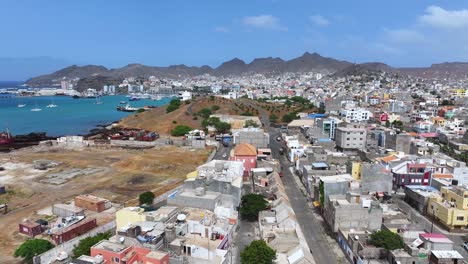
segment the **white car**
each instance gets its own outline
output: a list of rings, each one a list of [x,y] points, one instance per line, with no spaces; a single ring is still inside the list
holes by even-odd
[[[463,244],[463,248],[468,251],[468,242],[464,242]]]
[[[227,157],[227,154],[225,153],[223,153],[222,157],[225,158]]]

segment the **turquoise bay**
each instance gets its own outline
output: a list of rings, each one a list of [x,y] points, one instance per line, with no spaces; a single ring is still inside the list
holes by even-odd
[[[100,98],[101,104],[96,104],[97,99],[86,98],[76,99],[66,96],[34,97],[24,97],[0,98],[0,132],[9,129],[13,135],[21,134],[27,134],[33,132],[46,132],[50,136],[74,135],[85,134],[97,126],[120,120],[120,119],[134,113],[120,112],[115,109],[121,101],[128,101],[128,97],[116,95],[114,96],[105,96]],[[162,100],[154,101],[148,99],[144,99],[137,101],[128,102],[132,107],[153,106],[160,106],[168,103],[171,98],[163,98]],[[59,107],[53,108],[47,108],[46,106],[52,103]],[[30,110],[37,107],[42,109],[42,111],[34,112]],[[18,108],[18,104],[27,104],[22,108]]]

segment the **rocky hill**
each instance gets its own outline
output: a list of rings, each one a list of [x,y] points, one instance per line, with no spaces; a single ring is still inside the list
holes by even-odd
[[[225,62],[216,68],[212,68],[206,65],[199,67],[182,65],[176,65],[165,67],[150,66],[139,64],[130,64],[121,68],[109,69],[102,66],[89,65],[80,67],[75,65],[68,67],[50,74],[40,76],[29,79],[26,83],[30,86],[46,86],[59,85],[62,78],[84,78],[91,79],[97,86],[91,88],[99,88],[106,83],[96,81],[99,80],[104,81],[106,78],[96,78],[96,76],[106,77],[110,80],[119,80],[130,76],[146,78],[152,76],[177,79],[190,77],[207,73],[216,76],[230,76],[249,75],[258,73],[271,75],[287,72],[315,72],[327,75],[333,75],[342,76],[348,74],[359,74],[360,71],[377,71],[392,72],[407,75],[429,78],[466,78],[468,75],[468,63],[458,62],[435,64],[425,68],[394,68],[383,63],[377,62],[354,64],[346,61],[342,61],[322,56],[316,53],[310,53],[306,52],[302,56],[289,60],[284,60],[280,58],[258,58],[249,63],[237,58]]]

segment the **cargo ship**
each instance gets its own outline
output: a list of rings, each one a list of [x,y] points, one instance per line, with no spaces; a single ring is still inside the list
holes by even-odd
[[[14,139],[10,133],[8,132],[10,131],[6,131],[4,132],[0,132],[0,148],[3,149],[9,149],[13,147],[14,143]]]
[[[55,139],[55,138],[47,136],[45,132],[32,133],[25,135],[19,135],[13,136],[7,131],[5,132],[0,132],[0,151],[9,151],[13,149],[16,149],[38,145],[41,141]]]

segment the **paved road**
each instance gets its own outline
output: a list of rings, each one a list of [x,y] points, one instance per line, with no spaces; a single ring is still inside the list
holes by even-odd
[[[282,178],[283,183],[290,202],[303,232],[316,263],[325,263],[330,264],[337,263],[337,258],[327,241],[326,236],[320,223],[315,218],[312,211],[308,208],[306,197],[304,196],[293,178],[293,176],[288,168],[292,165],[282,156],[278,154],[280,146],[276,138],[281,134],[278,132],[270,132],[270,147],[274,158],[280,161],[283,171],[284,176]]]
[[[215,155],[213,159],[218,160],[227,160],[229,157],[230,152],[232,148],[232,146],[224,147],[220,142],[220,146]],[[224,158],[223,155],[226,154],[226,155]]]

